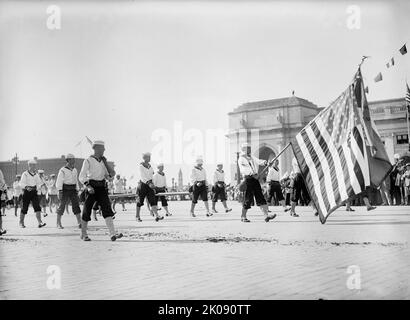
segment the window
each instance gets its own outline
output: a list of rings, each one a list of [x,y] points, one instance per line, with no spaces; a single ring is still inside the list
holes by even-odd
[[[408,137],[408,135],[406,134],[402,134],[404,135],[398,135],[396,136],[397,140],[397,144],[407,144],[409,142]]]

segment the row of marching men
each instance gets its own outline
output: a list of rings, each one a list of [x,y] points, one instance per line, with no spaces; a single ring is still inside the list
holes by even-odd
[[[73,212],[81,229],[81,240],[90,241],[87,231],[93,208],[97,202],[107,225],[112,242],[121,238],[122,234],[115,231],[113,219],[114,215],[108,193],[106,180],[115,176],[115,171],[109,164],[104,156],[105,146],[103,141],[94,141],[92,145],[94,154],[84,160],[80,173],[77,179],[77,172],[74,167],[75,159],[70,153],[66,158],[67,164],[59,171],[56,184],[60,201],[57,211],[57,226],[61,228],[61,219],[67,203],[71,202]],[[244,144],[242,148],[242,153],[237,161],[241,174],[244,178],[242,183],[244,196],[241,218],[241,222],[251,222],[247,217],[247,212],[254,203],[261,208],[266,223],[275,218],[276,214],[269,214],[268,206],[258,179],[258,166],[267,166],[268,162],[257,158],[252,155],[250,145]],[[136,221],[141,222],[140,212],[145,200],[149,203],[152,212],[156,221],[161,221],[164,217],[158,214],[157,202],[159,198],[167,214],[169,214],[167,202],[165,196],[155,196],[160,192],[166,192],[166,180],[162,164],[155,175],[150,163],[151,153],[143,153],[143,160],[139,166],[141,179],[137,189],[137,198]],[[207,217],[211,217],[216,211],[215,205],[218,200],[222,201],[226,212],[231,212],[226,203],[225,181],[223,167],[220,163],[214,174],[212,187],[213,195],[211,212],[208,203],[208,181],[202,158],[198,158],[191,174],[192,190],[192,199],[190,215],[195,218],[195,207],[200,197],[204,203]],[[22,200],[23,204],[20,216],[20,227],[25,228],[24,220],[31,202],[34,209],[38,223],[38,227],[42,228],[46,225],[42,220],[37,188],[41,188],[43,181],[36,170],[36,161],[32,160],[28,162],[29,169],[22,174],[20,182],[23,192]],[[83,209],[80,210],[78,192],[78,181],[85,185],[85,196]],[[4,232],[0,221],[0,229]]]

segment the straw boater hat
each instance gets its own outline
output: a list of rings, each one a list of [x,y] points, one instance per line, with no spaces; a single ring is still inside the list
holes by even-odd
[[[43,174],[44,172],[44,170],[40,169],[38,171],[39,174]]]
[[[97,145],[105,146],[103,145],[105,145],[104,141],[100,140],[96,140],[92,143],[92,147],[93,147]]]
[[[203,164],[203,160],[202,156],[198,156],[196,160],[196,164]]]
[[[247,148],[248,147],[250,147],[250,144],[248,143],[242,143],[241,148],[243,150]]]
[[[70,159],[75,159],[75,156],[73,154],[69,153],[68,153],[65,158],[67,159],[65,160]]]
[[[157,166],[157,168],[162,167],[164,167],[164,164],[163,163],[159,163]]]
[[[37,161],[33,159],[29,160],[28,162],[29,166],[31,164],[37,164]]]

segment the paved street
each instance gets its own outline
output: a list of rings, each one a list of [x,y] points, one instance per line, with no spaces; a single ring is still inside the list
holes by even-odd
[[[410,295],[410,254],[409,249],[410,227],[410,210],[406,207],[381,207],[369,213],[363,208],[355,208],[357,212],[347,213],[341,209],[333,214],[325,225],[321,225],[308,208],[298,208],[300,218],[292,218],[277,207],[271,209],[280,214],[273,222],[265,223],[259,210],[254,207],[250,212],[251,224],[240,223],[240,206],[236,203],[229,203],[234,208],[233,213],[222,213],[222,206],[218,202],[219,213],[210,218],[205,217],[202,203],[198,205],[198,218],[188,217],[189,202],[171,202],[170,207],[174,215],[156,224],[144,206],[142,215],[143,223],[134,221],[135,207],[129,204],[127,213],[118,212],[115,222],[119,230],[124,233],[124,238],[116,242],[109,240],[103,219],[90,223],[91,242],[82,242],[72,214],[63,216],[64,231],[55,228],[55,213],[46,217],[47,227],[38,230],[33,211],[28,212],[25,230],[17,228],[18,220],[10,209],[3,219],[8,233],[0,239],[0,299],[285,299],[408,299]],[[47,268],[52,265],[58,266],[61,271],[61,289],[47,289]],[[358,266],[361,289],[348,289],[349,266]]]

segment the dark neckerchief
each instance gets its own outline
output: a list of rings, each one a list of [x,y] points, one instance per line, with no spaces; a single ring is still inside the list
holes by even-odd
[[[33,177],[38,173],[36,172],[35,171],[33,175],[28,169],[27,172]]]
[[[217,169],[218,172],[223,173],[225,172],[221,169],[222,170]]]
[[[163,172],[158,171],[157,173],[163,176],[166,174]]]
[[[91,157],[98,161],[99,162],[103,161],[102,160],[100,157],[100,159],[95,156],[96,155],[92,155],[89,157]]]
[[[71,171],[73,171],[74,168],[71,168],[68,166],[63,167]]]
[[[195,166],[195,168],[201,171],[203,168],[201,167]]]
[[[141,165],[145,167],[146,169],[150,169],[151,167],[152,166],[148,163],[147,165],[145,162],[141,162]]]

